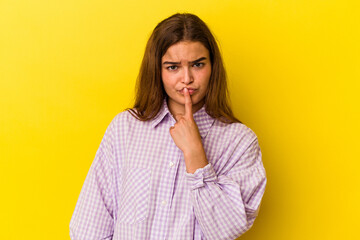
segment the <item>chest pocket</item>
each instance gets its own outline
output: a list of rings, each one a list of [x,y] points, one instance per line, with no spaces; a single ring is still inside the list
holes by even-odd
[[[119,212],[118,221],[122,223],[135,224],[143,221],[147,218],[149,210],[150,186],[150,182],[151,172],[149,169],[137,168],[132,168],[128,172],[122,194],[122,199]]]

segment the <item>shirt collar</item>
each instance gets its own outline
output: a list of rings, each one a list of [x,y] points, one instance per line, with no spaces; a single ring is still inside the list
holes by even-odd
[[[159,112],[156,117],[151,121],[153,121],[151,125],[153,128],[157,127],[158,124],[167,116],[171,116],[171,114],[168,108],[167,104],[166,99],[164,99],[163,104]]]
[[[201,138],[205,138],[209,131],[215,120],[216,119],[212,118],[209,114],[208,115],[205,109],[205,105],[200,109],[194,113],[193,117],[198,127]],[[166,117],[169,118],[173,118],[169,110],[166,99],[164,99],[163,104],[159,112],[156,117],[151,121],[153,121],[151,125],[154,128],[162,122]]]

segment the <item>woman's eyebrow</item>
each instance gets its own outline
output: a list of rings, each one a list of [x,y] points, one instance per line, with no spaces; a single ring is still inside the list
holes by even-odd
[[[176,65],[182,63],[180,62],[172,62],[166,61],[163,63],[163,65],[167,64]]]
[[[198,59],[191,62],[190,63],[190,64],[194,64],[204,60],[206,59],[206,57],[202,57]]]
[[[202,57],[193,61],[189,62],[190,64],[194,64],[206,59],[206,57]],[[174,62],[167,61],[163,62],[163,65],[167,64],[174,65],[181,64],[181,62]]]

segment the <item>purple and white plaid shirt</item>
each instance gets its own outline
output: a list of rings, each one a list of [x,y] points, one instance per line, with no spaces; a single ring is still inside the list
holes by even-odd
[[[194,119],[198,127],[209,164],[192,174],[186,172],[184,158],[182,152],[174,143],[168,129],[176,123],[169,110],[165,100],[164,105],[155,119],[145,122],[137,120],[126,111],[117,115],[107,129],[85,181],[70,223],[70,235],[72,240],[98,240],[103,239],[154,240],[171,239],[178,240],[203,239],[216,240],[237,238],[251,227],[257,215],[266,184],[266,175],[261,159],[261,154],[256,135],[247,127],[241,123],[226,124],[214,119],[207,114],[204,107],[194,114]]]

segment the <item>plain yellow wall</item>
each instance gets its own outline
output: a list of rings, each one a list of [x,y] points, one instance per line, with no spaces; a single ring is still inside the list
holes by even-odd
[[[228,74],[232,103],[237,116],[258,134],[263,153],[263,160],[268,176],[268,183],[259,216],[252,229],[240,239],[302,240],[307,239],[360,239],[359,229],[359,173],[360,73],[359,21],[360,9],[358,1],[332,0],[240,0],[154,1],[25,0],[0,0],[0,166],[0,239],[69,239],[69,222],[86,175],[107,126],[115,115],[133,103],[133,91],[145,44],[152,30],[158,22],[176,12],[189,12],[197,14],[207,23],[219,40]]]

